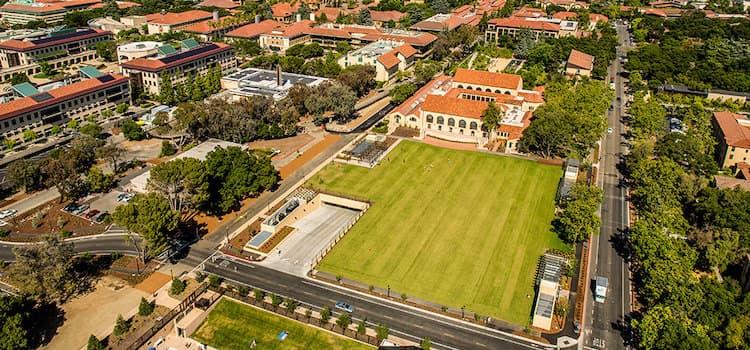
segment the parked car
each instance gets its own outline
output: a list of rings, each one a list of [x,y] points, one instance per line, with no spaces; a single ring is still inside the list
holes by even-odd
[[[12,216],[16,214],[17,212],[17,210],[13,209],[8,209],[6,210],[0,211],[0,219],[4,219]]]
[[[100,211],[96,209],[94,209],[90,211],[84,216],[87,219],[92,219],[95,215],[99,214]]]
[[[117,201],[120,202],[127,202],[135,196],[135,194],[127,192],[123,193],[120,193],[116,198]]]
[[[76,209],[72,211],[72,214],[76,215],[80,215],[90,208],[91,207],[87,204],[81,204],[83,205],[79,205]]]
[[[612,134],[613,132],[613,128],[609,127],[607,130],[607,132],[608,134]]]
[[[351,313],[354,312],[354,308],[350,305],[346,303],[342,302],[338,302],[335,304],[335,308]]]
[[[97,223],[100,223],[104,221],[110,214],[108,212],[104,212],[100,214],[93,220]]]
[[[62,209],[64,212],[68,212],[71,213],[77,209],[78,208],[78,204],[74,202],[71,202]]]
[[[4,221],[5,220],[0,220],[0,227],[3,227],[8,225],[8,222]]]

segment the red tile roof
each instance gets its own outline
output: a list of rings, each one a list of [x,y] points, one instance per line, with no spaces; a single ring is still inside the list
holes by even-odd
[[[226,17],[222,17],[217,21],[211,20],[207,20],[195,23],[184,28],[183,27],[183,31],[205,34],[209,34],[215,31],[221,30],[230,27],[237,25],[235,24],[222,25],[223,21],[227,19],[232,19],[236,17],[226,16]],[[214,23],[214,26],[211,26],[210,23]]]
[[[272,5],[271,8],[274,17],[286,17],[295,14],[299,8],[299,4],[297,3],[293,6],[288,3],[284,2],[279,2],[279,3]]]
[[[418,113],[421,108],[421,105],[427,95],[434,93],[438,89],[447,89],[450,85],[452,78],[441,73],[419,89],[410,97],[395,109],[393,113],[399,113],[404,116]]]
[[[518,89],[522,84],[522,79],[520,75],[503,73],[495,73],[483,71],[471,70],[459,68],[454,77],[454,83],[462,83],[486,86],[509,89]]]
[[[7,3],[0,8],[4,11],[13,12],[29,12],[42,14],[52,12],[65,11],[74,8],[96,8],[96,6],[102,4],[102,0],[78,0],[60,1],[54,0],[56,1],[37,1],[38,4],[42,4],[42,6],[34,6],[26,4],[11,3]]]
[[[337,8],[327,7],[323,7],[316,11],[316,16],[317,18],[322,17],[323,14],[325,14],[328,21],[332,22],[336,20],[336,19],[341,13],[341,9]]]
[[[0,104],[0,120],[2,120],[26,113],[33,110],[56,104],[61,101],[87,94],[93,91],[107,88],[112,86],[117,85],[129,80],[129,78],[115,74],[109,74],[116,79],[106,82],[102,82],[96,78],[88,79],[48,91],[53,98],[38,102],[30,96]]]
[[[392,21],[397,22],[407,15],[406,14],[398,11],[381,11],[371,10],[370,12],[372,20],[376,22],[385,22]]]
[[[483,111],[487,108],[488,104],[487,102],[470,100],[436,95],[427,95],[422,105],[421,109],[424,111],[476,119],[480,119]]]
[[[0,42],[0,49],[5,49],[23,52],[46,47],[58,45],[66,43],[78,41],[99,36],[111,36],[112,32],[95,29],[91,29],[87,28],[86,30],[91,32],[87,34],[80,35],[72,37],[67,37],[57,40],[48,41],[41,44],[35,44],[31,41],[26,41],[14,39]]]
[[[417,46],[422,47],[428,45],[438,39],[435,35],[428,33],[420,33],[416,36],[412,35],[399,35],[380,32],[378,33],[368,34],[361,38],[367,41],[387,40],[402,41],[413,46]]]
[[[192,55],[167,63],[163,62],[161,59],[165,57],[155,58],[138,58],[122,63],[120,67],[137,70],[152,72],[158,72],[165,69],[173,67],[205,57],[213,55],[217,53],[233,49],[232,46],[222,43],[211,43],[216,46],[216,48],[196,54]],[[182,51],[180,53],[195,51],[204,46],[199,46],[190,50]],[[169,57],[177,54],[174,54],[166,57]]]
[[[577,50],[573,49],[570,54],[567,62],[566,66],[573,66],[579,68],[589,70],[593,69],[594,56],[581,52]]]
[[[529,7],[529,5],[525,5],[520,9],[513,13],[512,16],[517,17],[526,17],[533,18],[546,17],[547,15],[545,11],[541,9]]]
[[[523,91],[519,91],[517,96],[523,97],[526,102],[533,103],[545,103],[542,93],[537,91],[529,92]]]
[[[556,32],[560,30],[559,24],[541,21],[525,20],[527,19],[516,17],[509,17],[507,18],[500,18],[490,19],[488,23],[501,27],[521,29],[522,28],[528,28],[533,30],[548,31]]]
[[[419,52],[409,44],[405,44],[400,46],[394,50],[393,49],[394,53],[398,53],[402,54],[405,58],[408,58]]]
[[[607,23],[609,20],[607,16],[600,14],[589,14],[589,21],[594,23],[599,21]]]
[[[562,11],[560,12],[554,13],[552,16],[552,18],[564,20],[568,18],[574,18],[578,16],[578,14],[574,12],[566,11]]]
[[[266,34],[272,31],[277,28],[283,30],[287,25],[283,23],[273,20],[268,19],[257,23],[248,24],[228,32],[225,36],[251,39],[256,38],[262,34]]]
[[[740,120],[750,122],[747,118],[739,114],[726,111],[719,112],[714,112],[714,116],[721,131],[724,136],[725,142],[728,146],[731,146],[745,148],[750,148],[750,125],[742,125],[737,121]]]
[[[229,9],[233,9],[239,7],[240,5],[231,0],[203,0],[203,1],[197,4],[196,6],[201,7],[213,7]]]
[[[190,10],[185,12],[175,13],[167,13],[163,15],[159,13],[152,14],[146,15],[146,21],[150,23],[166,25],[175,25],[195,21],[212,18],[212,14],[210,12],[199,10]]]
[[[396,56],[394,53],[395,50],[392,50],[378,57],[377,61],[379,62],[388,69],[397,65],[401,62]]]
[[[278,34],[275,30],[271,33],[268,35],[273,35],[286,37],[291,38],[297,37],[305,34],[307,30],[309,30],[311,26],[315,24],[315,22],[310,20],[303,20],[289,25],[284,28],[283,32],[279,33]]]
[[[453,88],[446,93],[445,96],[459,98],[463,98],[462,95],[465,94],[478,96],[482,96],[491,97],[495,99],[496,103],[501,104],[507,104],[519,106],[523,104],[524,99],[520,97],[516,96],[499,93],[481,91],[477,90],[472,90],[456,88]]]

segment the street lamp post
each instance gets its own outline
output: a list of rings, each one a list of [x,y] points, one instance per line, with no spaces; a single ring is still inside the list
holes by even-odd
[[[465,315],[465,309],[466,305],[463,305],[461,308],[462,312],[462,316],[461,318],[463,319]]]
[[[388,285],[387,288],[387,296],[389,299],[390,295],[390,285]]]

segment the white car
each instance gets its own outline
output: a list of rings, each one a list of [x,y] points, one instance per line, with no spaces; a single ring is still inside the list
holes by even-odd
[[[17,210],[13,209],[8,209],[6,210],[0,211],[0,219],[4,219],[12,216],[16,214],[17,212]]]
[[[5,220],[0,220],[0,227],[3,227],[8,225],[8,222],[4,221]]]
[[[607,133],[610,134],[614,133],[613,132],[613,130],[611,127],[607,129]]]

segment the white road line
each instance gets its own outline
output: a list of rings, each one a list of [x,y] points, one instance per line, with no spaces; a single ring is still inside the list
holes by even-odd
[[[300,283],[306,284],[334,292],[344,294],[356,299],[374,304],[393,310],[406,313],[415,316],[428,319],[448,326],[457,328],[474,333],[492,337],[496,339],[509,342],[521,346],[532,349],[548,348],[549,345],[526,339],[518,336],[500,331],[490,328],[482,327],[482,329],[475,329],[462,324],[466,322],[456,320],[453,322],[448,322],[444,320],[445,316],[426,312],[419,314],[409,310],[412,307],[397,307],[379,302],[380,299],[369,300],[354,294],[364,294],[356,291],[345,289],[332,289],[328,284],[318,283],[314,283],[304,280]]]

